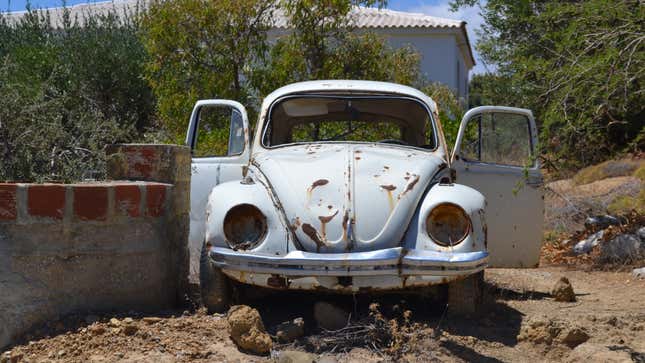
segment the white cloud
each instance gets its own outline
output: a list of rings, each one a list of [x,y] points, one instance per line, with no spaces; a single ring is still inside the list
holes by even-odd
[[[476,63],[475,67],[472,69],[471,74],[484,73],[488,70],[492,71],[495,69],[489,65],[485,66],[475,48],[478,38],[476,31],[480,29],[483,23],[483,19],[480,14],[480,10],[478,6],[461,8],[457,11],[452,13],[448,0],[442,0],[430,5],[424,4],[412,5],[404,11],[423,13],[427,15],[446,18],[467,21],[467,30]]]

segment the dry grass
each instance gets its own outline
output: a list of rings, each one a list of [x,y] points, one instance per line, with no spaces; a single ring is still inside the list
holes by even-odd
[[[641,170],[645,167],[645,161],[641,159],[621,159],[619,160],[609,160],[599,164],[582,169],[572,178],[574,183],[577,185],[581,185],[608,178],[622,176],[629,176],[636,173],[645,174],[645,170]]]
[[[628,214],[633,211],[635,211],[640,214],[645,214],[645,189],[642,189],[637,196],[633,196],[625,195],[619,196],[610,203],[607,208],[608,212],[613,215],[624,215]]]

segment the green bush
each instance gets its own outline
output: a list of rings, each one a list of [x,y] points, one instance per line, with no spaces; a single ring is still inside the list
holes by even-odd
[[[154,109],[154,100],[151,90],[142,75],[146,53],[138,38],[137,14],[120,15],[114,10],[105,15],[89,14],[80,19],[72,19],[67,15],[55,24],[47,12],[30,11],[17,22],[11,22],[0,13],[0,180],[39,181],[70,181],[103,176],[104,146],[109,143],[135,141],[147,127],[151,126]]]

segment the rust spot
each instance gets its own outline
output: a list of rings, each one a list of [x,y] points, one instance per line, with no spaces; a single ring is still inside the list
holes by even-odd
[[[410,179],[410,176],[405,176],[404,178],[406,181]]]
[[[355,160],[360,160],[361,158],[357,156],[356,158],[355,156]]]
[[[336,210],[336,212],[330,216],[320,216],[318,217],[321,222],[321,223],[325,224],[329,222],[338,214],[338,210]]]
[[[349,212],[350,211],[346,210],[345,211],[342,222],[343,234],[343,240],[347,240],[348,238],[348,228],[349,216]]]
[[[389,170],[391,168],[388,166],[384,166],[385,171],[386,170]]]
[[[362,153],[362,151],[360,150],[355,150],[355,153],[359,154],[357,153]]]
[[[295,232],[300,226],[301,224],[300,218],[298,217],[296,217],[293,221],[291,225],[289,226],[291,230]]]
[[[273,275],[268,278],[267,279],[267,285],[274,288],[285,288],[288,286],[287,279],[278,275]]]
[[[387,185],[380,185],[381,188],[388,191],[392,191],[396,189],[396,186],[395,186],[391,184]]]
[[[322,186],[323,186],[329,183],[330,182],[326,179],[320,179],[313,182],[310,188],[310,190],[312,190],[317,187]]]
[[[307,223],[306,223],[302,225],[302,231],[311,239],[316,243],[317,247],[317,252],[320,252],[320,248],[325,245],[325,244],[315,228],[311,225]]]
[[[400,199],[406,194],[413,189],[418,182],[420,178],[419,175],[414,175],[413,179],[407,183],[405,190],[400,194],[399,193],[398,199]]]
[[[332,220],[338,213],[339,212],[337,209],[336,211],[333,215],[329,216],[320,216],[318,217],[321,223],[321,230],[322,240],[325,241],[327,240],[326,233],[326,224]]]
[[[328,205],[327,207],[328,209],[332,209],[334,207],[332,205]]]

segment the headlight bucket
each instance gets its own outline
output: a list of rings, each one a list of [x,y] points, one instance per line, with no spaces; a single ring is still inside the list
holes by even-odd
[[[429,237],[436,243],[445,247],[454,246],[462,242],[468,236],[472,229],[471,220],[467,213],[458,205],[451,203],[441,203],[431,210],[426,218],[426,231]]]
[[[234,250],[240,249],[245,250],[254,248],[263,239],[267,232],[267,221],[265,216],[256,206],[249,204],[240,204],[231,208],[225,215],[223,228],[227,244]]]

